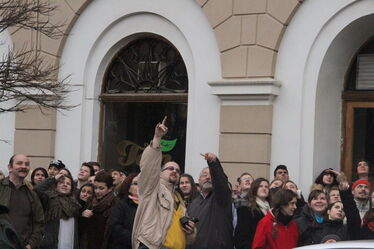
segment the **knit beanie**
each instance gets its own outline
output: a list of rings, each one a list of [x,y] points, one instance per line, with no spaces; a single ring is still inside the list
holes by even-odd
[[[371,191],[371,185],[368,180],[362,179],[358,179],[360,180],[355,181],[352,186],[352,190],[353,190],[360,184],[364,184],[368,186]]]

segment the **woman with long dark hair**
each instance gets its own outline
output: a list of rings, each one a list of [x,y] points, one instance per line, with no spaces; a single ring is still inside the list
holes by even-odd
[[[94,185],[90,183],[86,183],[77,191],[76,198],[81,206],[80,213],[81,215],[84,210],[86,210],[86,206],[88,201],[93,198],[94,190],[95,189]],[[87,249],[87,236],[86,232],[87,224],[87,218],[83,217],[80,215],[78,219],[79,239],[79,249]],[[63,175],[64,173],[60,171]]]
[[[53,177],[48,178],[34,187],[35,192],[37,193],[42,203],[45,213],[45,236],[39,249],[78,249],[78,232],[77,219],[79,215],[80,205],[73,195],[74,191],[73,179],[69,176],[65,176],[59,173]]]
[[[31,184],[34,186],[40,183],[47,178],[48,178],[48,173],[46,169],[41,167],[38,167],[33,170],[31,174]]]
[[[322,240],[324,237],[332,234],[338,236],[342,240],[354,240],[360,238],[361,218],[354,199],[352,192],[349,188],[349,184],[346,182],[342,182],[339,186],[339,193],[341,197],[341,201],[337,201],[329,205],[326,212],[326,221],[322,225],[322,229],[316,231],[316,240]],[[344,224],[343,220],[346,216],[347,224]]]
[[[237,249],[248,249],[252,248],[252,244],[253,240],[256,230],[258,222],[262,219],[270,208],[269,199],[269,181],[263,178],[259,178],[252,182],[250,191],[247,196],[249,206],[242,206],[237,209],[237,217],[238,215],[237,225],[235,229],[234,237],[235,247]]]
[[[186,207],[192,202],[192,201],[199,193],[196,186],[195,182],[192,176],[188,174],[181,174],[178,185],[178,190],[182,196],[184,200]]]
[[[117,201],[113,208],[109,221],[106,239],[105,238],[107,246],[104,246],[104,248],[111,249],[131,249],[132,247],[131,239],[134,220],[139,201],[138,192],[138,173],[130,173],[122,183],[119,189],[118,195],[119,201]]]
[[[333,186],[337,186],[339,185],[337,177],[342,173],[340,173],[330,168],[323,170],[320,174],[316,179],[314,184],[313,185],[311,190],[321,190],[325,192],[326,193],[328,193],[330,188]]]
[[[273,208],[267,212],[266,216],[260,221],[257,227],[252,247],[254,249],[258,248],[275,249],[290,249],[296,247],[298,242],[298,229],[296,224],[293,219],[293,216],[296,209],[297,194],[290,190],[286,189],[281,189],[274,194],[272,204]]]

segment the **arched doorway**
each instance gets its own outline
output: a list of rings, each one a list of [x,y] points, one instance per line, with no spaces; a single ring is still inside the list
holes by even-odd
[[[342,151],[344,144],[342,98],[346,74],[352,60],[362,46],[373,34],[371,27],[374,22],[374,6],[372,1],[325,1],[318,0],[314,1],[305,1],[300,7],[291,21],[282,39],[277,60],[276,71],[276,79],[282,83],[281,91],[274,103],[272,152],[271,167],[281,163],[289,166],[290,175],[304,192],[309,192],[311,185],[323,169],[330,167],[341,171]],[[322,4],[327,11],[320,12]]]
[[[188,79],[186,67],[180,54],[170,42],[160,36],[145,34],[132,40],[114,56],[105,73],[102,93],[100,97],[102,104],[102,127],[99,151],[99,159],[107,169],[124,167],[129,172],[138,171],[141,155],[144,149],[148,144],[153,135],[155,124],[161,121],[163,117],[167,116],[167,123],[170,128],[167,134],[162,140],[163,159],[164,163],[171,160],[175,161],[184,169],[186,138],[188,90]]]

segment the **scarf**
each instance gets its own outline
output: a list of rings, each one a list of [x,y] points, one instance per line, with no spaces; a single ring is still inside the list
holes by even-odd
[[[270,206],[268,202],[266,201],[262,201],[260,198],[256,197],[256,203],[260,209],[263,214],[266,215],[267,212],[270,208]]]
[[[114,203],[115,199],[115,195],[114,195],[113,191],[111,191],[102,198],[98,200],[97,198],[93,198],[91,202],[87,205],[88,207],[88,209],[92,209],[93,211],[93,213],[103,213],[104,217],[109,217],[111,208]]]
[[[56,191],[51,191],[49,194],[49,201],[48,206],[45,211],[45,221],[46,223],[56,218],[61,219],[61,218],[66,220],[72,217],[76,217],[79,216],[81,206],[80,205],[76,199],[71,195],[67,195],[60,193]]]
[[[320,224],[324,222],[324,220],[323,216],[321,216],[316,213],[314,213],[315,221]]]
[[[280,210],[277,216],[277,220],[285,226],[287,226],[291,220],[292,220],[293,216],[284,215]]]

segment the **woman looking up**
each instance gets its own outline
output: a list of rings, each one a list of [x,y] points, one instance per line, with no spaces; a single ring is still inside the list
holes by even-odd
[[[37,193],[42,203],[45,213],[45,236],[39,249],[73,249],[78,248],[78,236],[77,219],[79,215],[80,205],[73,195],[74,191],[73,186],[73,179],[68,176],[63,176],[60,172],[56,175],[46,179],[34,187],[35,192]]]
[[[235,229],[234,240],[236,249],[248,249],[252,248],[252,244],[253,240],[256,230],[258,222],[262,219],[270,208],[269,199],[269,181],[263,178],[259,178],[252,182],[250,191],[247,196],[249,206],[240,206],[237,210],[237,214],[238,218],[237,225]]]

